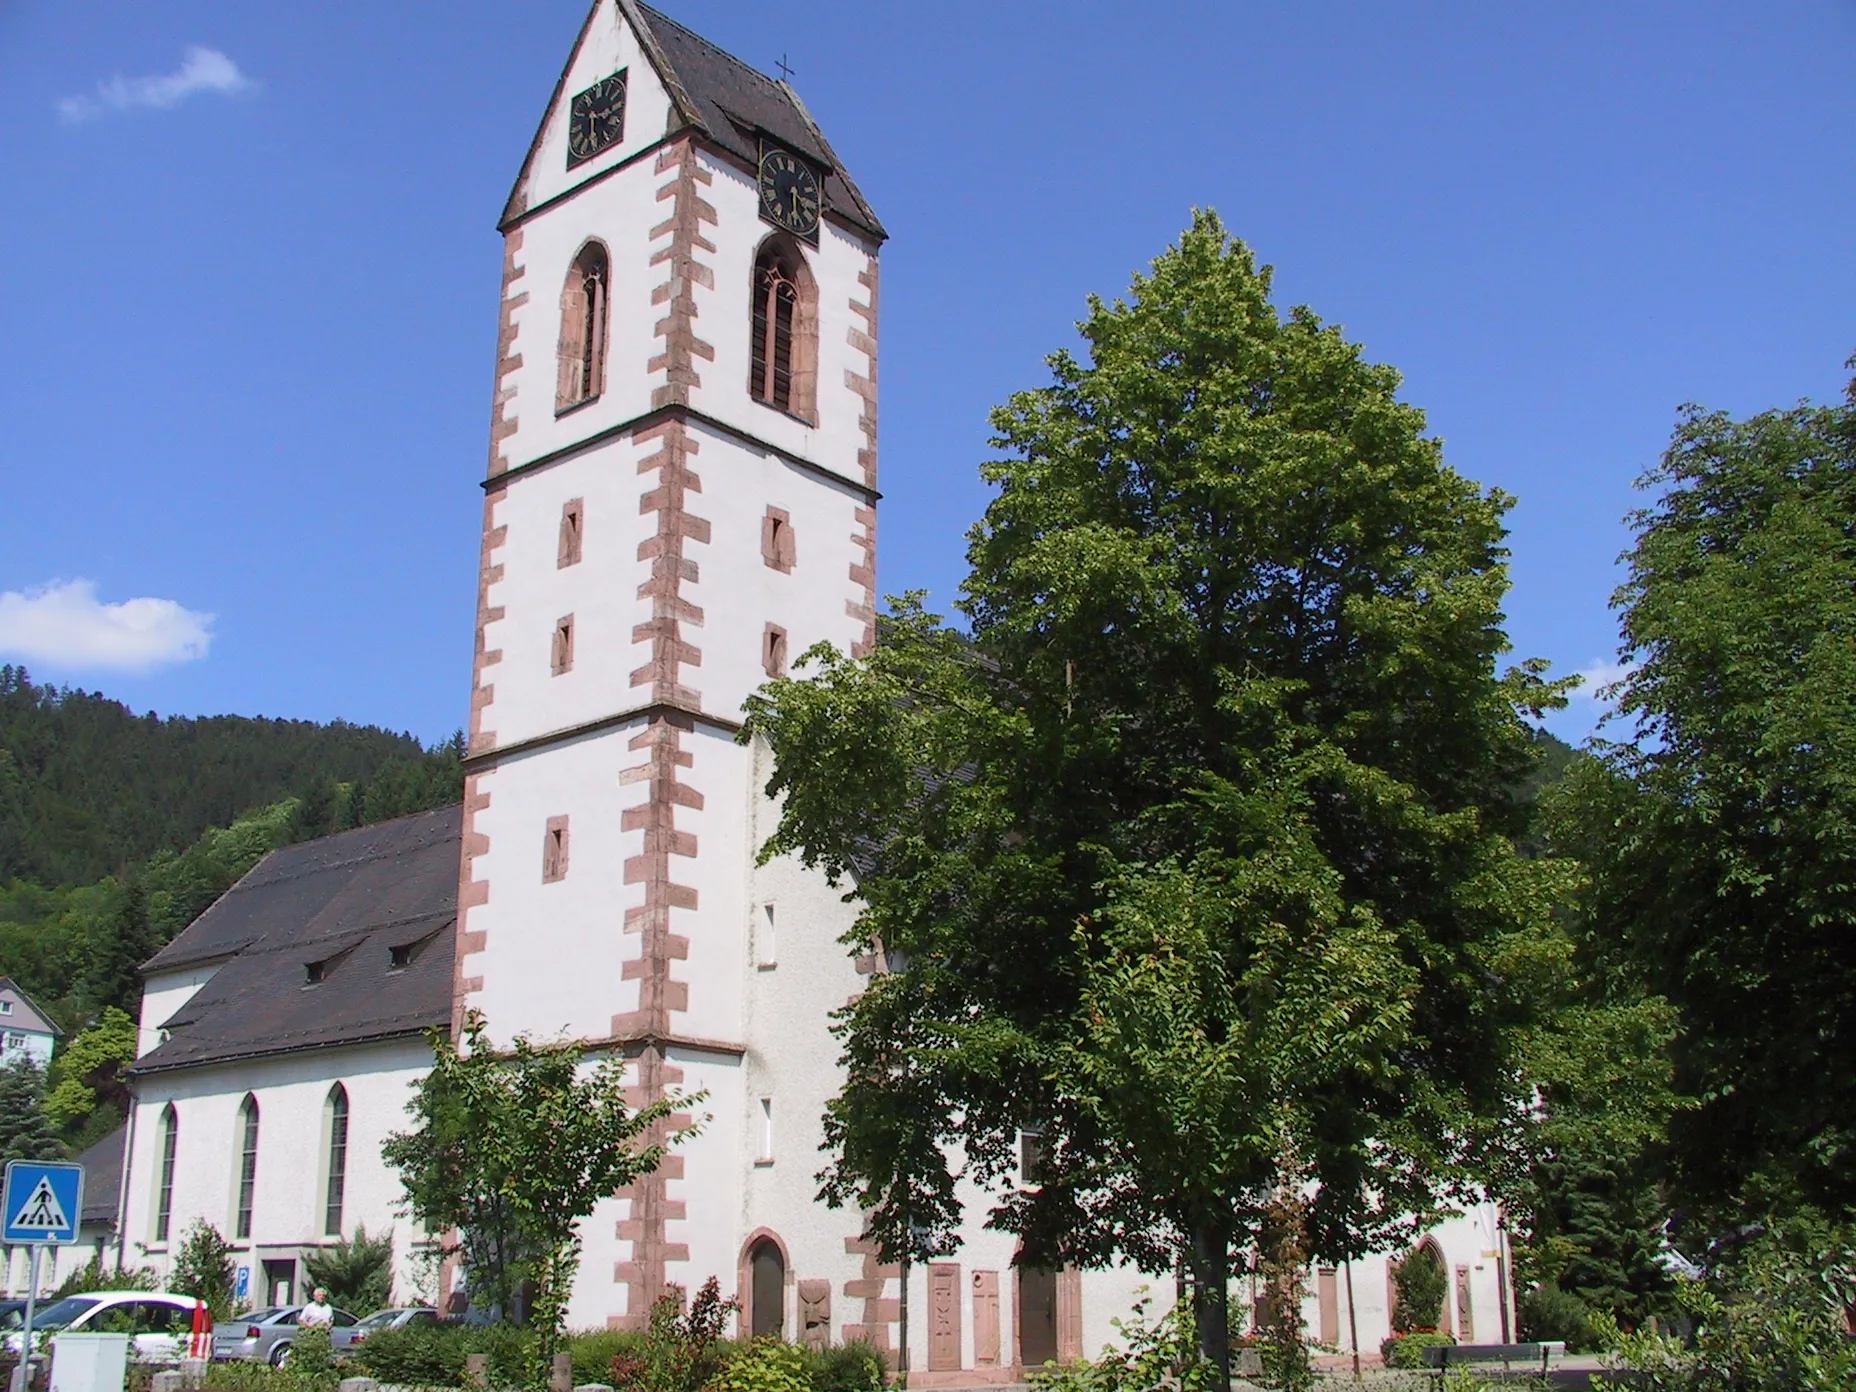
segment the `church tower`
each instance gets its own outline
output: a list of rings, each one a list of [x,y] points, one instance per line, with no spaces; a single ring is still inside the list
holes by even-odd
[[[797,95],[635,0],[597,0],[580,32],[502,216],[505,252],[483,531],[458,912],[454,1019],[481,1011],[494,1038],[569,1039],[627,1058],[636,1101],[706,1088],[704,1132],[589,1220],[571,1324],[638,1323],[667,1284],[693,1289],[712,1274],[744,1300],[743,1330],[890,1342],[894,1284],[860,1245],[858,1215],[827,1210],[813,1199],[822,1108],[837,1086],[828,1015],[858,989],[857,969],[837,940],[852,915],[836,892],[790,863],[756,868],[754,855],[771,828],[764,756],[737,743],[744,697],[820,639],[857,653],[874,638],[877,256],[885,232]]]

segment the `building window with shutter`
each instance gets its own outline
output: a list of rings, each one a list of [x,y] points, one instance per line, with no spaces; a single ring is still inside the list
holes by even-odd
[[[544,884],[564,880],[568,866],[569,840],[569,819],[565,815],[548,818],[544,834],[542,877]]]
[[[792,572],[796,559],[796,542],[789,511],[769,505],[763,518],[762,537],[762,554],[764,563],[770,568],[786,573]]]
[[[259,1111],[255,1096],[247,1093],[239,1111],[241,1140],[238,1190],[234,1229],[235,1238],[248,1240],[252,1234],[259,1133]]]
[[[797,242],[780,234],[764,241],[755,260],[751,293],[750,392],[755,400],[816,425],[816,390],[818,343],[817,287]]]
[[[551,643],[551,670],[554,675],[562,675],[572,670],[573,661],[573,638],[574,622],[572,614],[557,620]]]
[[[763,667],[770,679],[785,675],[787,660],[787,632],[781,627],[770,623],[765,626],[763,638]]]
[[[557,550],[557,568],[564,568],[581,562],[584,513],[584,501],[576,497],[563,504]]]
[[[339,1236],[342,1232],[349,1122],[349,1100],[344,1087],[338,1083],[331,1088],[327,1102],[328,1138],[324,1225],[325,1234]]]
[[[561,327],[558,345],[557,414],[599,397],[603,390],[608,308],[609,264],[605,248],[599,242],[588,242],[576,257],[569,270],[561,295]]]

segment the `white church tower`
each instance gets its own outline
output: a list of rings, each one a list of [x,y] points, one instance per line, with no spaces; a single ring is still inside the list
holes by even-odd
[[[837,1086],[828,1015],[859,989],[858,969],[837,940],[852,913],[824,883],[789,864],[755,868],[755,850],[770,830],[760,755],[737,743],[744,697],[819,639],[856,652],[873,640],[876,453],[877,254],[885,233],[796,94],[634,0],[597,0],[576,41],[500,222],[506,244],[482,548],[456,946],[455,1019],[481,1011],[494,1038],[571,1039],[631,1059],[637,1101],[706,1088],[706,1131],[586,1223],[584,1261],[569,1313],[573,1325],[636,1324],[667,1285],[740,1287],[746,1329],[890,1344],[898,1287],[859,1242],[859,1217],[815,1202],[822,1108]]]

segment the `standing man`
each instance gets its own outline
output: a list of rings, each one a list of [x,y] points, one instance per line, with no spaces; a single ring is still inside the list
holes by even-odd
[[[327,1289],[319,1286],[312,1291],[312,1301],[303,1307],[298,1316],[297,1323],[299,1327],[315,1325],[332,1326],[334,1318],[333,1307],[328,1303],[329,1297]]]

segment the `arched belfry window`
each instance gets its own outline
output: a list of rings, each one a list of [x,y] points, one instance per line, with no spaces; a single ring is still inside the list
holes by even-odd
[[[248,1240],[252,1233],[259,1136],[259,1109],[255,1097],[248,1092],[239,1110],[239,1149],[238,1187],[234,1228],[235,1238]]]
[[[764,241],[755,260],[751,297],[750,393],[756,400],[815,424],[818,341],[817,286],[797,241],[777,234]]]
[[[609,291],[609,265],[606,249],[599,242],[588,242],[580,251],[569,270],[561,295],[561,326],[558,351],[557,410],[564,410],[599,396],[603,390]]]
[[[346,1164],[349,1124],[349,1100],[344,1087],[338,1082],[331,1089],[326,1102],[327,1139],[324,1232],[330,1235],[341,1235],[344,1212]]]

